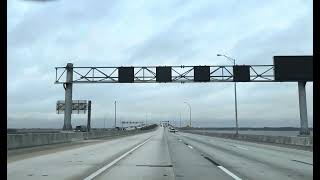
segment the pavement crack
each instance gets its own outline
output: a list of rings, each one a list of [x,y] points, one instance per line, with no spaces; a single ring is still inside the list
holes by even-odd
[[[297,160],[291,160],[293,161],[305,164],[313,166],[313,164],[301,161]]]

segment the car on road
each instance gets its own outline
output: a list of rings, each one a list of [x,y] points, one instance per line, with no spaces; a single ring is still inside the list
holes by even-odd
[[[169,131],[169,132],[173,132],[174,133],[179,131],[173,128],[172,127]]]
[[[116,127],[115,129],[119,131],[123,131],[127,129],[126,128],[120,127]]]
[[[76,127],[74,131],[77,132],[86,132],[87,131],[87,127],[83,125],[79,125],[81,126],[76,126]]]

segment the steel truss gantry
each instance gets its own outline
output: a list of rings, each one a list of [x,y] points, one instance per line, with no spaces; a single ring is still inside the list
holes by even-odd
[[[118,69],[121,67],[72,67],[71,69],[73,73],[73,79],[72,83],[118,83]],[[248,65],[250,69],[250,82],[274,82],[274,71],[273,73],[274,65]],[[194,82],[194,66],[186,66],[182,65],[180,66],[167,66],[172,68],[172,81],[166,83],[183,83]],[[229,65],[223,65],[219,66],[210,66],[210,82],[233,82],[233,66]],[[134,83],[158,83],[156,80],[156,66],[134,66]],[[55,84],[62,84],[66,83],[66,74],[68,67],[56,67],[56,75]],[[166,67],[165,65],[160,67]]]
[[[195,67],[209,67],[209,78],[207,82],[282,82],[275,80],[275,65],[242,65],[249,69],[249,72],[244,72],[246,81],[236,80],[237,76],[242,76],[241,73],[236,76],[234,74],[234,70],[238,65],[230,66],[232,65],[210,66],[186,66],[182,65],[180,66],[138,66],[132,67],[134,72],[133,75],[133,79],[132,83],[160,83],[156,80],[157,76],[156,71],[157,67],[171,67],[171,77],[170,82],[165,83],[189,83],[196,82],[194,72],[195,74]],[[124,67],[73,67],[73,63],[68,63],[66,67],[56,67],[56,73],[55,84],[62,84],[65,89],[65,102],[66,104],[64,118],[64,124],[63,129],[68,130],[72,130],[71,122],[72,102],[72,84],[79,83],[77,84],[86,83],[119,83],[119,69]],[[300,135],[309,135],[310,133],[308,127],[307,112],[305,86],[307,81],[298,81],[300,120]]]

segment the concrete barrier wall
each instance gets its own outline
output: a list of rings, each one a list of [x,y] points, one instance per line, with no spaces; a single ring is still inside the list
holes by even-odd
[[[102,138],[109,137],[124,136],[137,134],[142,133],[149,132],[153,130],[131,130],[129,131],[106,131],[108,132],[102,131],[97,131],[85,133],[83,135],[85,140],[86,139],[91,139]]]
[[[78,141],[88,139],[104,138],[109,137],[111,138],[119,136],[126,136],[153,131],[154,129],[150,130],[141,130],[119,131],[104,131],[82,132],[73,132],[51,133],[37,133],[15,134],[7,134],[7,149],[15,149],[19,148],[32,147],[36,146],[53,144],[62,143],[66,143],[74,141]]]
[[[203,135],[210,136],[225,138],[241,140],[249,141],[262,142],[272,143],[283,144],[294,145],[303,146],[307,146],[312,147],[313,145],[313,136],[303,137],[294,136],[290,137],[286,136],[271,136],[259,135],[255,135],[239,134],[238,137],[234,134],[223,133],[207,132],[196,132],[188,130],[182,130],[182,132],[185,132],[190,133]]]

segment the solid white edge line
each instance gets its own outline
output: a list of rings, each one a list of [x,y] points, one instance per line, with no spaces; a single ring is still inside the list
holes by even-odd
[[[143,145],[148,141],[152,138],[151,137],[149,138],[142,143],[138,145],[129,151],[125,153],[116,159],[114,160],[110,163],[104,166],[90,175],[83,180],[90,180],[94,178],[112,166],[126,156],[130,153],[137,149],[138,148]]]
[[[240,149],[249,150],[249,149],[239,146],[235,146]]]
[[[238,180],[243,180],[237,176],[222,166],[216,166],[219,168],[235,179]]]
[[[193,147],[189,145],[187,146],[192,149],[193,149]]]

